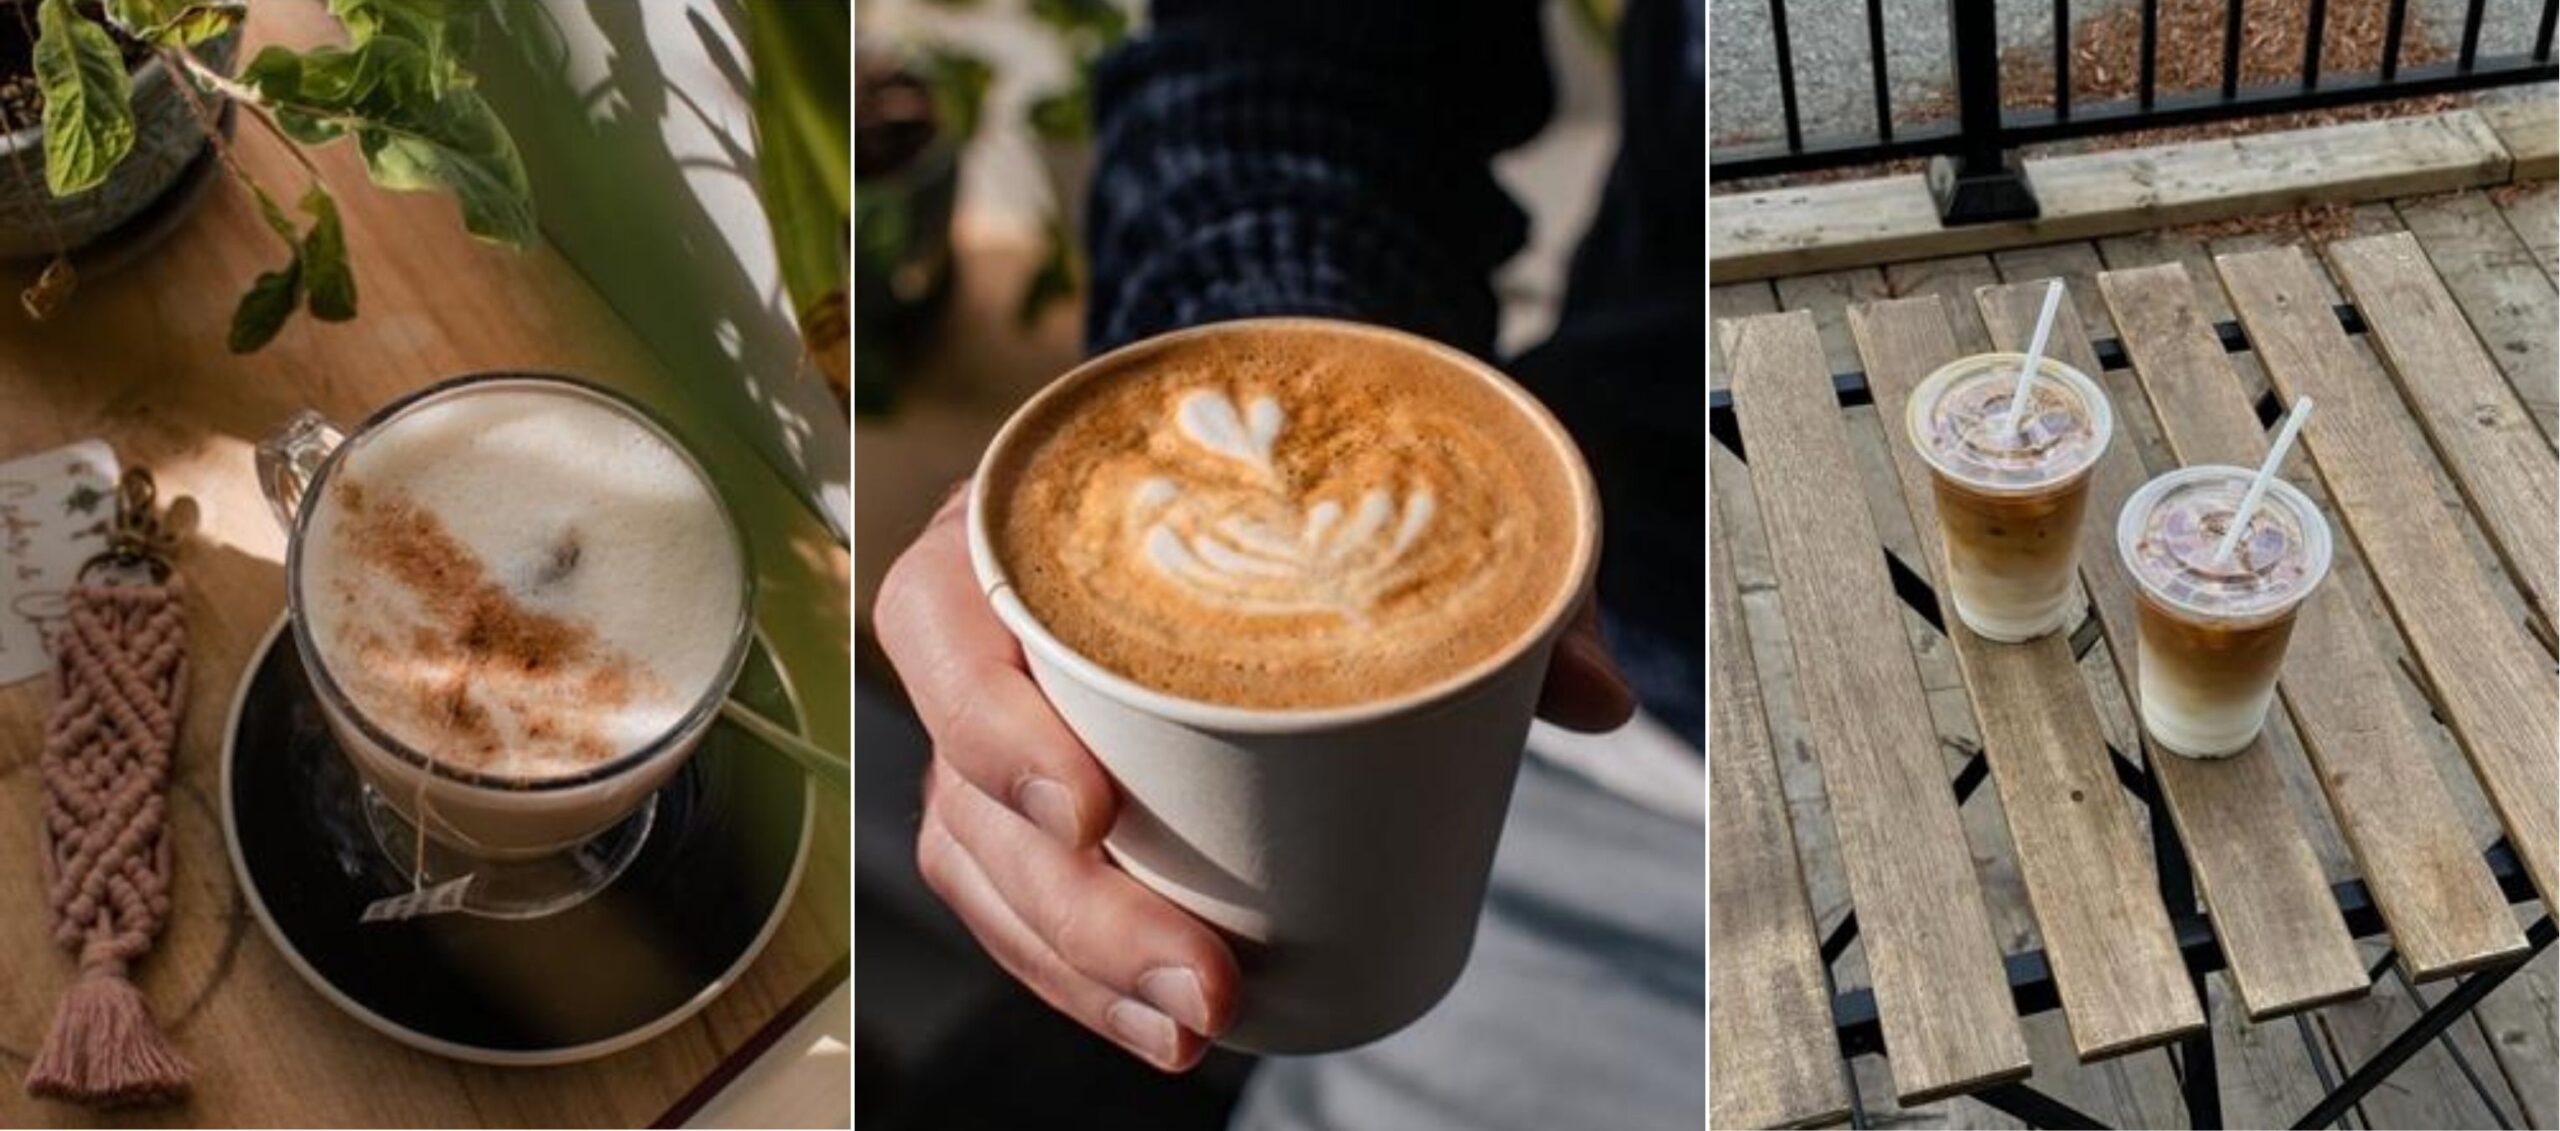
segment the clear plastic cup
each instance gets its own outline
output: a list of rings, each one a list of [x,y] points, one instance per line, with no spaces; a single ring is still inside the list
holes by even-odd
[[[1959,620],[1976,634],[2003,643],[2030,640],[2062,629],[2069,618],[2078,543],[2091,472],[2112,437],[2112,408],[2103,390],[2089,376],[2051,357],[2043,358],[2028,396],[2032,412],[2013,424],[2010,406],[2024,354],[1988,353],[1961,358],[1935,371],[1916,388],[1905,410],[1907,437],[1932,468],[1937,514],[1948,557],[1947,585]]]
[[[2262,729],[2298,610],[2329,571],[2334,546],[2328,521],[2305,494],[2279,478],[2271,481],[2231,558],[2218,564],[2211,559],[2255,473],[2247,468],[2201,464],[2156,477],[2130,497],[2117,521],[2117,542],[2122,561],[2137,583],[2139,614],[2137,673],[2139,711],[2145,731],[2165,750],[2191,757],[2225,757],[2245,749]]]

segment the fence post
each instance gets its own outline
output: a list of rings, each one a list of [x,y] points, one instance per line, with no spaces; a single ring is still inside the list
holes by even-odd
[[[2001,111],[1998,33],[1994,0],[1949,0],[1952,63],[1958,103],[1960,133],[1958,153],[1932,158],[1926,179],[1943,224],[1951,226],[2037,217],[2041,211],[2021,168],[2009,164],[1999,140]],[[2068,50],[2067,40],[2057,43],[2056,51]]]

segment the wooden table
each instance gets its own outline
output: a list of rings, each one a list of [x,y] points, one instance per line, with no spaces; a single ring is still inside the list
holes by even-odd
[[[569,264],[548,247],[521,254],[477,244],[463,234],[448,198],[375,190],[343,142],[322,153],[321,167],[338,194],[361,292],[362,318],[330,326],[299,317],[268,350],[235,358],[222,345],[230,309],[248,279],[274,265],[277,248],[243,191],[226,182],[147,260],[84,283],[71,305],[48,324],[28,325],[12,306],[0,324],[0,459],[95,436],[156,473],[163,498],[189,494],[203,507],[203,528],[178,558],[189,592],[195,662],[173,793],[178,859],[173,920],[138,980],[199,1074],[190,1104],[107,1114],[27,1100],[16,1086],[72,967],[50,944],[35,851],[39,788],[33,765],[51,693],[40,679],[0,690],[0,954],[9,955],[0,993],[0,1125],[311,1126],[641,1125],[657,1120],[849,950],[848,824],[844,799],[822,794],[810,858],[793,907],[770,946],[739,982],[682,1027],[630,1051],[577,1067],[502,1071],[413,1052],[338,1011],[297,977],[253,923],[228,866],[214,800],[223,717],[252,646],[280,614],[282,539],[251,474],[252,445],[292,413],[308,406],[348,422],[401,392],[461,371],[512,366],[577,373],[663,404],[677,380],[726,380],[722,374],[666,374]],[[737,437],[698,427],[688,433],[746,521],[759,569],[764,627],[798,683],[819,742],[846,749],[850,571],[847,556]],[[251,42],[315,42],[330,27],[315,4],[257,4]],[[260,130],[240,129],[239,156],[267,185],[298,185],[295,163]]]
[[[2364,994],[2384,968],[2364,964],[2354,940],[2387,933],[2405,975],[2460,982],[2305,1117],[2323,1126],[2554,938],[2549,916],[2520,931],[2510,904],[2553,895],[2560,847],[2560,690],[2549,645],[2560,455],[2406,233],[2339,241],[2324,249],[2346,295],[2330,295],[2306,249],[2284,246],[2220,257],[2217,280],[2191,278],[2179,263],[2102,273],[2057,316],[2051,353],[2092,375],[2110,370],[2120,435],[2095,470],[2079,570],[2092,608],[2081,630],[2015,646],[1981,640],[1941,611],[1933,584],[1945,574],[1927,466],[1895,427],[1886,429],[1893,471],[1922,545],[1918,570],[1885,553],[1859,492],[1841,406],[1867,403],[1896,423],[1919,380],[1963,351],[1937,297],[1868,302],[1847,311],[1863,373],[1834,375],[1810,314],[1777,312],[1718,325],[1729,391],[1710,402],[1715,437],[1747,461],[1796,659],[1797,699],[1806,713],[1855,913],[1826,939],[1814,929],[1729,570],[1717,563],[1715,736],[1710,748],[1718,866],[1711,871],[1713,1098],[1720,1125],[1790,1125],[1839,1119],[1853,1104],[1840,1054],[1885,1051],[1903,1103],[1965,1093],[2042,1126],[2093,1123],[2020,1081],[2030,1070],[2018,1015],[2060,1008],[2083,1061],[2173,1044],[2197,1127],[2219,1118],[2204,973],[2225,969],[2253,1023]],[[2370,618],[2332,582],[2300,613],[2280,696],[2362,877],[2332,885],[2316,861],[2268,740],[2217,762],[2111,748],[2076,660],[2104,638],[2123,686],[2133,687],[2133,591],[2114,550],[2112,517],[2151,474],[2131,434],[2160,435],[2177,463],[2258,464],[2283,404],[2308,395],[2321,405],[2286,473],[2326,502],[2345,556],[2362,560],[2389,614]],[[1987,775],[1997,790],[2042,946],[2005,956],[1993,937],[1958,810]],[[1906,605],[1946,633],[1982,736],[1982,749],[1949,783],[1900,617]],[[2436,717],[2452,731],[2506,835],[2482,851],[2422,743],[2422,719],[2393,690],[2390,633],[2405,640]],[[1995,349],[2022,349],[2045,285],[2037,281],[1982,288],[1974,295]],[[2476,556],[2434,490],[2430,461],[2441,461],[2496,553]],[[1828,967],[1852,937],[1862,942],[1873,988],[1834,993]],[[2274,388],[2253,404],[2230,355],[2251,350]],[[2093,342],[2072,302],[2104,302],[2120,337]],[[2198,289],[2219,284],[2237,320],[2213,323]],[[2524,613],[2510,616],[2496,590],[2512,582]]]

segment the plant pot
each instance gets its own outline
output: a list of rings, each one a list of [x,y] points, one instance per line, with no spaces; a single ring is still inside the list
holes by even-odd
[[[165,62],[155,56],[132,69],[132,105],[136,130],[133,148],[100,185],[67,197],[55,198],[44,179],[44,133],[39,124],[0,137],[0,261],[37,258],[79,248],[123,226],[171,189],[205,146],[204,133]],[[227,71],[238,45],[237,30],[198,46],[194,52],[209,65]],[[218,96],[206,94],[208,108],[216,106]]]

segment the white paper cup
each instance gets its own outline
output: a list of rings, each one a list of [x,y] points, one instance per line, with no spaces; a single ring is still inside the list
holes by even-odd
[[[1554,644],[1592,584],[1599,537],[1597,497],[1587,470],[1565,432],[1536,400],[1494,370],[1459,351],[1397,331],[1316,319],[1257,319],[1176,331],[1152,343],[1257,328],[1305,328],[1413,350],[1419,363],[1457,367],[1495,386],[1548,438],[1580,504],[1570,579],[1527,633],[1510,647],[1441,683],[1381,702],[1325,709],[1248,709],[1176,697],[1136,684],[1069,649],[1038,622],[1011,589],[988,528],[988,484],[1029,420],[1047,400],[1116,369],[1121,354],[1150,347],[1144,341],[1081,365],[1032,398],[992,441],[972,488],[967,530],[975,573],[1000,619],[1021,642],[1037,685],[1120,787],[1121,813],[1105,844],[1113,859],[1139,881],[1222,931],[1235,943],[1245,976],[1239,1017],[1219,1043],[1264,1054],[1305,1054],[1348,1048],[1385,1036],[1421,1016],[1449,989],[1467,959],[1501,825]]]

